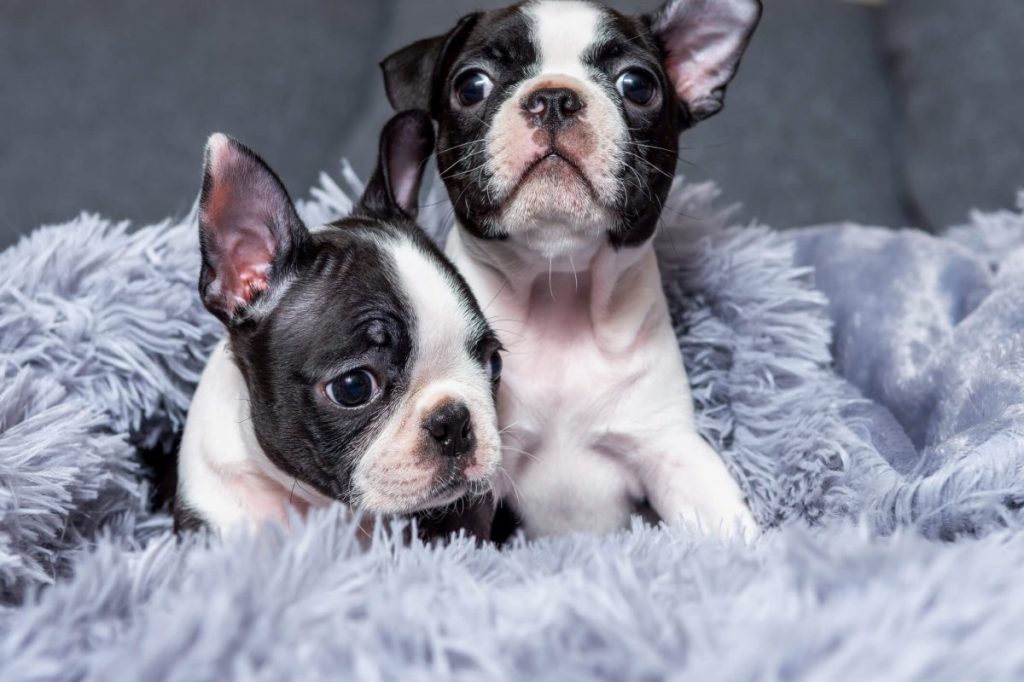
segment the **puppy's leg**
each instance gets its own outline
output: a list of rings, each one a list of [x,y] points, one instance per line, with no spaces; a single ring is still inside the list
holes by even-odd
[[[636,462],[641,480],[653,509],[667,523],[682,521],[698,524],[702,528],[729,537],[741,535],[750,541],[760,535],[760,530],[744,499],[738,483],[734,480],[723,460],[698,433],[675,430],[655,435],[648,442],[641,456]]]

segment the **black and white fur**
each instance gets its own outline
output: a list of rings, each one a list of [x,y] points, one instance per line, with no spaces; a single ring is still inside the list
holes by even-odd
[[[207,143],[199,216],[202,265],[199,288],[205,306],[225,324],[226,334],[208,362],[192,403],[180,451],[176,515],[178,527],[206,526],[218,531],[274,520],[287,523],[289,506],[301,510],[339,500],[356,509],[374,513],[405,514],[443,507],[469,494],[486,492],[500,457],[494,400],[500,367],[497,340],[465,282],[413,222],[423,167],[433,145],[433,127],[424,112],[407,112],[394,117],[382,133],[379,166],[351,216],[310,231],[303,224],[279,179],[256,154],[220,133]],[[493,506],[481,504],[488,529]]]
[[[449,33],[410,45],[382,62],[388,96],[396,108],[428,108],[438,125],[437,159],[458,219],[445,249],[486,309],[508,351],[498,405],[509,482],[498,490],[532,535],[621,528],[633,512],[649,506],[662,520],[698,522],[710,530],[754,536],[758,528],[723,460],[696,432],[690,389],[668,313],[652,240],[677,164],[679,133],[718,111],[761,14],[760,0],[671,0],[653,15],[627,16],[599,4],[581,0],[536,0],[463,17]]]

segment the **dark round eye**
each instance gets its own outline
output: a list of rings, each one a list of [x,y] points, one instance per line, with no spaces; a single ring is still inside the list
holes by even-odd
[[[343,407],[356,407],[366,404],[373,398],[377,391],[377,384],[373,375],[365,369],[359,369],[347,373],[335,379],[326,385],[325,390],[326,394],[331,401]]]
[[[480,70],[471,70],[464,73],[457,78],[454,85],[454,90],[459,103],[465,107],[472,107],[484,101],[490,94],[493,88],[493,82],[489,76]]]
[[[657,90],[656,82],[647,72],[636,69],[631,69],[623,72],[616,83],[617,90],[624,98],[637,105],[647,105],[653,100]]]
[[[500,379],[503,363],[499,350],[494,350],[487,361],[488,374],[492,382],[496,382]]]

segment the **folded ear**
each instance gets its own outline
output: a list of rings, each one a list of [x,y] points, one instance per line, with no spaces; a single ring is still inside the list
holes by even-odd
[[[210,137],[205,150],[204,176],[199,205],[199,223],[202,264],[199,288],[204,305],[227,325],[236,320],[240,312],[273,286],[293,263],[308,234],[281,182],[271,169],[253,152],[228,136],[218,133]]]
[[[736,73],[743,54],[763,12],[760,0],[668,0],[661,10],[649,19],[653,33],[664,49],[666,70],[680,99],[685,105],[693,118],[698,121],[717,113],[723,106],[725,89]]]
[[[454,28],[446,34],[418,41],[399,50],[384,59],[380,64],[384,79],[386,94],[394,110],[422,109],[436,114],[436,103],[432,101],[435,85],[446,73],[445,65],[448,57],[462,44],[469,31],[479,18],[480,13],[473,13],[460,19]]]
[[[432,120],[427,112],[420,110],[412,110],[398,113],[388,121],[381,134],[377,168],[368,183],[356,211],[362,214],[386,218],[397,214],[412,218],[417,216],[420,186],[425,169],[433,150],[435,138]]]

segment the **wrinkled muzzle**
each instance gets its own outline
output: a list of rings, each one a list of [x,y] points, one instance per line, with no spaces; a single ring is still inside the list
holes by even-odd
[[[543,74],[521,83],[495,113],[487,136],[488,192],[502,207],[501,225],[510,234],[558,226],[570,233],[599,234],[607,227],[609,216],[622,202],[621,176],[627,130],[620,112],[607,93],[594,82],[565,74]]]

